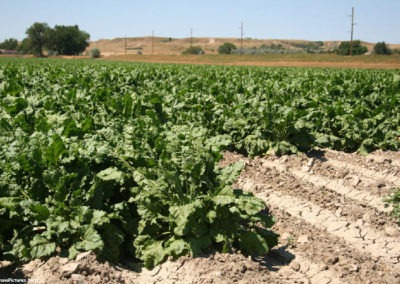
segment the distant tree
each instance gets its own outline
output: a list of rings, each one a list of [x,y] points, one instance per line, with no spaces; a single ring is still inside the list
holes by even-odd
[[[13,38],[9,38],[11,39],[6,39],[4,42],[0,43],[0,49],[12,50],[16,50],[18,46],[18,40]]]
[[[384,55],[390,55],[392,54],[392,50],[387,46],[385,42],[377,42],[373,49],[375,54]]]
[[[47,23],[39,23],[37,22],[27,29],[26,33],[31,41],[32,45],[32,50],[34,54],[38,56],[43,57],[43,50],[47,43],[48,39],[49,31],[50,29]]]
[[[352,42],[352,55],[359,55],[364,54],[368,51],[367,47],[361,45],[361,42],[358,40]],[[351,44],[350,41],[345,41],[341,42],[337,50],[336,51],[337,54],[342,55],[350,55],[350,48]]]
[[[90,50],[90,54],[91,58],[100,58],[101,54],[100,50],[98,48],[94,48]]]
[[[49,34],[47,46],[48,49],[57,53],[57,54],[70,55],[77,55],[81,53],[86,49],[89,44],[90,35],[83,31],[81,31],[77,25],[71,26],[56,25],[54,28],[49,30]]]
[[[17,50],[19,54],[31,54],[33,53],[33,49],[32,40],[30,38],[26,38],[18,45]]]
[[[231,54],[233,50],[237,49],[235,45],[231,43],[227,42],[225,42],[225,43],[219,46],[218,49],[218,53],[221,54]]]
[[[194,46],[190,47],[183,51],[182,54],[192,54],[199,55],[204,54],[204,53],[203,49],[199,46]]]

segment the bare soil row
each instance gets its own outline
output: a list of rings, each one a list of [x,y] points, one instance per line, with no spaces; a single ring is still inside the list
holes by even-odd
[[[246,164],[246,168],[239,179],[237,186],[253,192],[267,203],[277,220],[274,230],[281,234],[281,245],[294,257],[290,265],[294,270],[304,274],[308,282],[315,283],[398,283],[400,279],[400,232],[398,224],[390,215],[391,206],[385,202],[384,197],[400,185],[400,172],[398,153],[377,153],[365,157],[328,150],[326,151],[316,151],[306,154],[278,157],[274,156],[258,157],[252,160],[229,153],[229,160],[243,160]]]

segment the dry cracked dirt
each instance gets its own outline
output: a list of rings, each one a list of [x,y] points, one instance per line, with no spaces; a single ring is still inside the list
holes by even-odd
[[[134,264],[122,267],[99,261],[94,254],[89,252],[80,255],[74,260],[57,257],[44,261],[36,260],[17,268],[3,261],[0,278],[17,278],[26,277],[32,283],[253,283],[400,283],[400,226],[390,214],[391,208],[383,199],[396,188],[400,188],[400,152],[384,152],[380,151],[364,156],[328,150],[315,150],[308,153],[279,157],[272,155],[251,159],[235,153],[226,152],[221,166],[240,160],[245,163],[245,167],[235,186],[250,191],[265,201],[276,220],[273,230],[280,234],[280,244],[272,250],[268,256],[258,259],[253,259],[237,254],[215,254],[197,258],[183,257],[175,261],[168,261],[148,271]]]

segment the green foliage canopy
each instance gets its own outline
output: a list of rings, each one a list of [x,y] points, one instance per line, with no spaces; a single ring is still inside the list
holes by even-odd
[[[236,47],[234,44],[227,42],[225,42],[225,43],[219,46],[218,49],[218,53],[221,54],[231,54],[234,49],[235,51]]]
[[[183,98],[174,97],[173,93],[160,89],[154,78],[161,80],[169,78],[190,87],[186,76],[194,74],[192,69],[155,68],[147,65],[128,66],[111,64],[71,64],[60,65],[43,61],[32,61],[22,64],[0,65],[0,111],[0,257],[23,261],[55,255],[57,248],[70,257],[75,257],[80,251],[93,250],[112,262],[127,257],[140,259],[149,268],[171,257],[189,254],[198,255],[213,250],[230,251],[236,248],[247,254],[264,254],[277,243],[277,235],[270,231],[273,221],[264,203],[252,194],[230,188],[244,165],[237,163],[222,169],[217,166],[222,156],[220,152],[232,142],[229,135],[215,133],[204,124],[191,119],[192,115],[198,116],[195,97],[191,97],[192,103],[179,104]]]
[[[81,31],[77,25],[71,26],[56,25],[54,28],[49,30],[47,46],[48,50],[56,51],[57,54],[68,55],[78,55],[84,51],[87,47],[89,45],[88,41],[90,36],[87,32]]]
[[[352,55],[360,55],[364,54],[369,51],[368,50],[367,47],[363,46],[359,40],[356,40],[351,43],[350,41],[345,41],[341,42],[339,46],[336,51],[337,54],[342,55],[350,55],[350,48],[352,45]]]
[[[262,199],[231,186],[244,165],[236,163],[224,168],[218,166],[223,150],[230,149],[252,156],[272,151],[278,154],[305,151],[313,147],[327,147],[348,152],[357,151],[364,154],[377,149],[400,150],[400,118],[398,108],[400,101],[400,74],[398,70],[306,69],[173,65],[91,63],[45,61],[0,61],[0,182],[0,257],[23,261],[56,254],[58,249],[73,258],[81,251],[92,250],[113,261],[126,257],[141,259],[148,268],[160,263],[170,256],[174,258],[186,254],[198,255],[212,250],[229,251],[237,249],[246,254],[263,254],[276,244],[277,236],[270,229],[274,222]]]
[[[6,39],[4,42],[0,43],[0,49],[12,50],[16,50],[18,46],[18,40],[13,38],[9,38],[11,39]]]
[[[100,58],[101,54],[100,50],[98,48],[94,48],[90,50],[90,54],[91,58]]]
[[[204,54],[204,50],[199,46],[192,46],[188,48],[181,53],[184,54],[188,54],[199,55]]]
[[[379,42],[375,44],[374,49],[373,49],[375,54],[384,55],[390,55],[392,54],[392,50],[389,48],[385,42]]]
[[[17,49],[18,53],[23,54],[29,54],[33,53],[33,49],[32,40],[29,38],[24,38],[21,43],[18,45]]]
[[[44,51],[46,48],[49,54],[72,55],[78,55],[84,51],[89,44],[90,35],[86,31],[81,31],[77,25],[70,26],[58,25],[51,29],[46,23],[39,23],[37,22],[27,29],[26,33],[28,37],[18,46],[17,50],[21,53],[25,54],[28,53],[32,53],[40,57],[44,57]]]
[[[48,42],[49,31],[50,29],[47,23],[43,23],[35,22],[33,25],[26,30],[26,33],[31,42],[33,53],[38,56],[43,57],[43,50],[46,45]]]

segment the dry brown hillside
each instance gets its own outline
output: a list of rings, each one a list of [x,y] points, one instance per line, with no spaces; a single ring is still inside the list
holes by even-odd
[[[286,66],[307,67],[312,67],[377,68],[400,69],[400,56],[396,54],[392,56],[368,55],[370,56],[354,56],[350,57],[337,55],[333,53],[328,54],[327,51],[334,51],[340,42],[338,41],[330,41],[320,42],[301,40],[248,39],[243,39],[243,46],[249,55],[243,56],[238,54],[234,55],[218,55],[218,47],[225,42],[230,42],[240,48],[241,42],[239,38],[186,38],[180,39],[156,37],[138,37],[134,38],[117,38],[109,40],[100,40],[91,42],[88,50],[95,48],[100,49],[103,58],[109,60],[143,62],[172,63],[197,64],[228,65]],[[194,46],[199,46],[204,50],[206,55],[202,56],[192,55],[181,56],[182,52],[192,44]],[[261,46],[268,48],[271,53],[254,55],[249,52],[259,52]],[[371,52],[375,43],[362,42]],[[310,47],[317,46],[316,53],[307,53],[307,49]],[[396,45],[389,46],[394,49],[400,49],[400,44]]]
[[[191,40],[193,46],[199,46],[204,50],[206,54],[214,54],[218,53],[218,47],[225,42],[229,42],[234,44],[239,48],[241,44],[240,38],[192,38],[194,39],[186,38],[179,39],[162,37],[137,37],[133,38],[120,38],[99,40],[91,42],[88,49],[99,48],[103,56],[127,54],[136,54],[140,53],[145,54],[170,54],[168,55],[180,54],[191,45]],[[259,47],[263,45],[269,46],[274,45],[281,45],[283,49],[292,51],[299,50],[303,50],[298,46],[302,44],[306,45],[315,43],[315,42],[303,40],[288,40],[282,39],[278,40],[274,39],[251,39],[245,38],[242,43],[244,48]],[[332,50],[341,42],[338,41],[325,41],[321,47],[321,50],[325,51]],[[362,43],[372,50],[374,43]],[[398,46],[392,46],[395,48]]]

